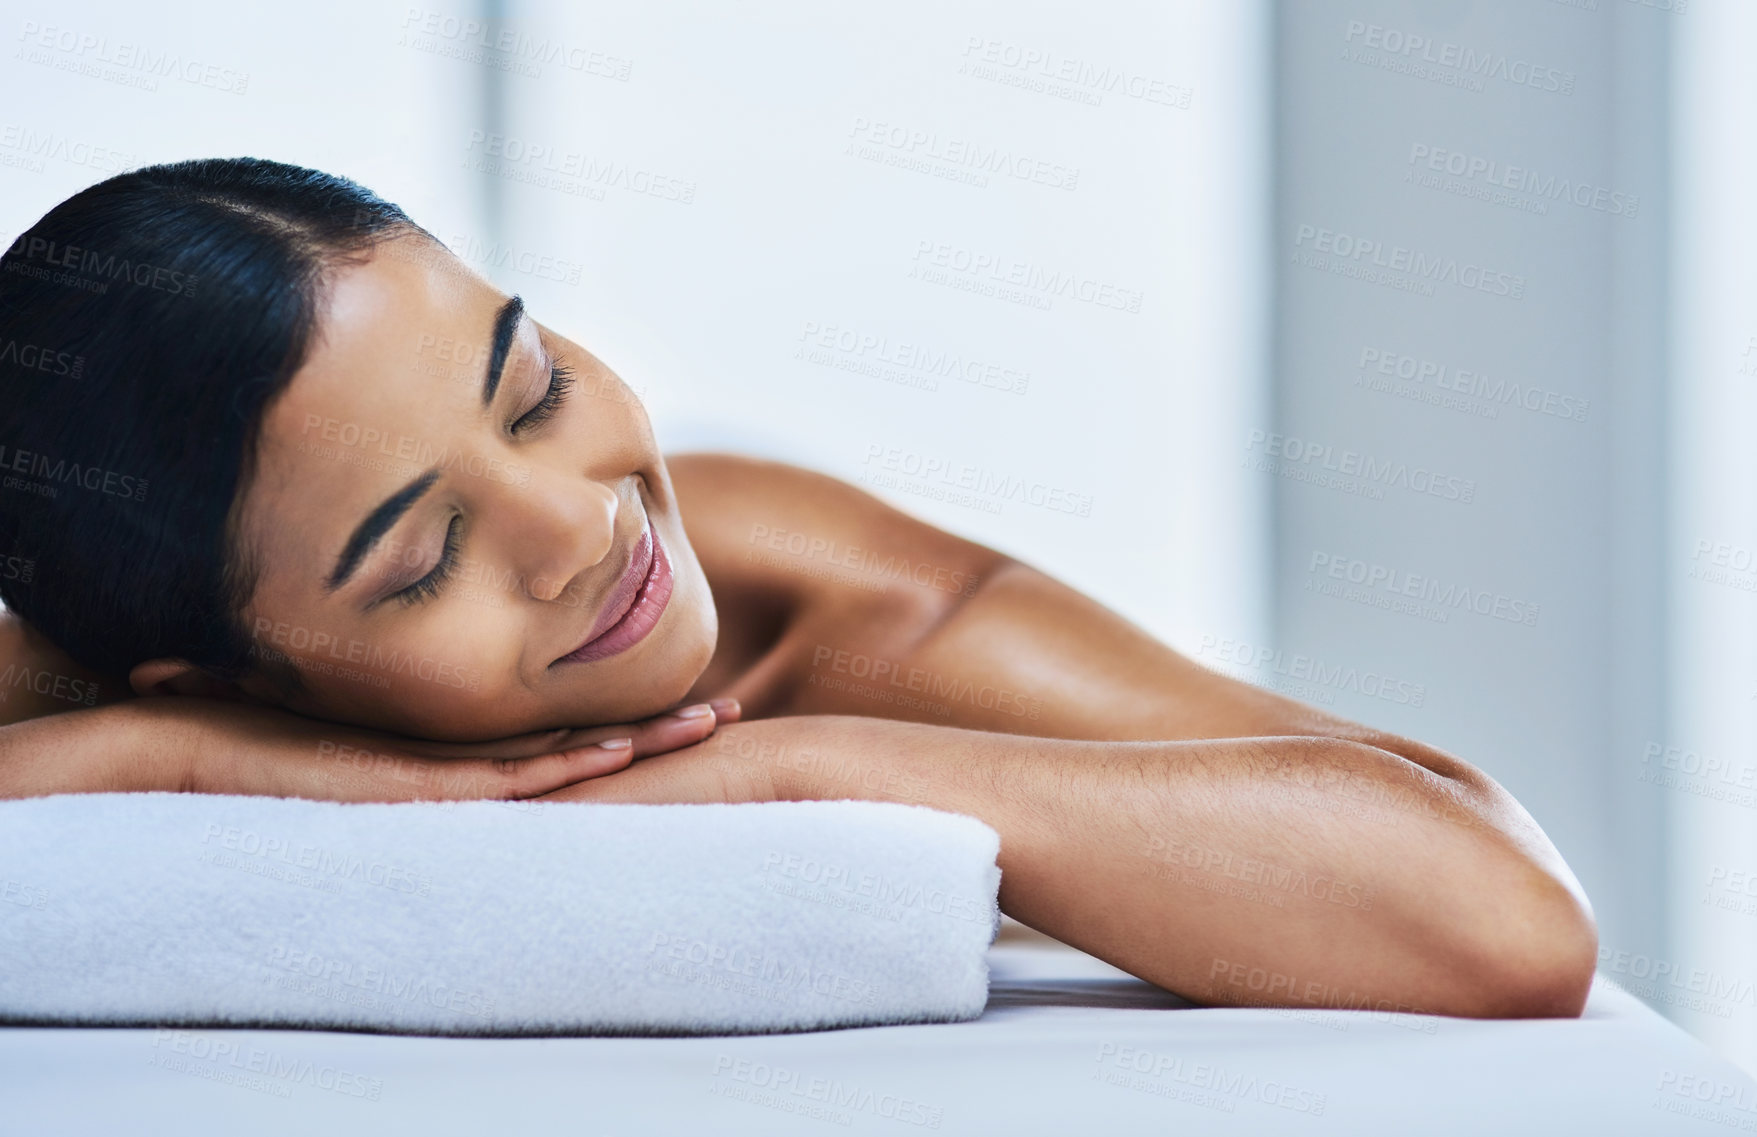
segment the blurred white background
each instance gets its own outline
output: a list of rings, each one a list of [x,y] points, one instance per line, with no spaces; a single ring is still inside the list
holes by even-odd
[[[388,196],[536,313],[601,356],[646,400],[667,448],[736,448],[817,467],[1068,579],[1199,660],[1343,714],[1450,748],[1507,784],[1557,841],[1599,908],[1605,974],[1757,1071],[1757,457],[1757,223],[1753,223],[1756,14],[1746,0],[1374,0],[886,5],[865,11],[798,4],[304,4],[297,7],[0,3],[0,225],[9,240],[67,194],[126,166],[200,156],[260,155],[343,173]],[[1352,566],[1495,599],[1514,620],[1452,607],[1395,611],[1383,582],[1345,591]]]

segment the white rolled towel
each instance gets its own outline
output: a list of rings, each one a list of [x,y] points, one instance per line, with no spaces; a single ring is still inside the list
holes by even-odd
[[[0,1020],[54,1024],[299,1026],[436,1034],[601,1034],[742,1033],[973,1019],[984,1009],[988,948],[998,928],[998,835],[978,819],[914,806],[854,801],[652,806],[504,802],[353,804],[259,797],[149,793],[70,795],[0,802]]]

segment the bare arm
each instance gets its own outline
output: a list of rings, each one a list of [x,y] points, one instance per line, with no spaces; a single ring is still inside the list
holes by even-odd
[[[1019,920],[1170,990],[1213,1004],[1363,1007],[1481,1017],[1574,1016],[1584,1005],[1595,961],[1596,933],[1586,900],[1556,852],[1513,800],[1485,777],[1453,779],[1363,742],[1312,736],[1129,742],[1052,739],[844,716],[804,716],[735,724],[700,745],[547,795],[557,800],[650,802],[846,798],[907,802],[977,816],[1001,833],[1002,908]]]
[[[1434,747],[1356,722],[1202,666],[1108,607],[1028,564],[925,523],[849,483],[797,467],[727,454],[673,455],[668,461],[696,550],[722,610],[722,640],[732,648],[717,656],[697,693],[736,695],[752,720],[774,714],[846,714],[1055,738],[1123,741],[1308,735],[1347,739],[1383,748],[1448,777],[1471,777],[1472,767]]]
[[[620,769],[633,759],[693,744],[741,714],[736,702],[702,708],[693,716],[670,713],[637,723],[542,731],[487,743],[438,743],[333,723],[254,703],[185,696],[135,696],[126,684],[84,669],[14,614],[0,607],[0,799],[67,793],[177,791],[380,801],[432,798],[522,798]]]
[[[637,722],[543,731],[482,743],[444,743],[329,722],[251,701],[172,695],[135,696],[125,682],[106,679],[76,663],[14,614],[0,607],[0,799],[67,793],[178,791],[374,801],[463,798],[523,798],[624,768],[631,760],[694,744],[742,714],[735,700],[722,700]]]

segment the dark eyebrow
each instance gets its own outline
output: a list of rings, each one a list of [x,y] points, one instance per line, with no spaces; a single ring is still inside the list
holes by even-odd
[[[442,469],[436,465],[420,475],[375,508],[352,533],[325,584],[325,593],[334,593],[346,583],[371,549],[439,478]]]
[[[484,384],[482,399],[484,408],[490,406],[493,402],[511,346],[512,341],[524,312],[522,298],[514,294],[498,311],[494,323],[490,357]]]
[[[353,531],[325,583],[325,593],[333,593],[347,583],[371,549],[436,482],[441,472],[440,467],[434,467],[420,475],[375,508]],[[489,362],[484,381],[482,401],[485,408],[492,404],[509,354],[513,338],[524,313],[523,299],[515,294],[498,309],[494,321]]]

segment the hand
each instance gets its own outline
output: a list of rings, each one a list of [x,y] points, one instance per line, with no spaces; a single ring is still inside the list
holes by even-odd
[[[151,696],[91,710],[66,713],[5,728],[7,745],[0,748],[0,796],[29,796],[49,793],[158,790],[299,797],[347,801],[388,801],[530,797],[619,770],[635,760],[697,743],[740,715],[736,700],[718,700],[694,714],[668,713],[635,723],[543,731],[482,743],[443,743],[332,723],[257,704],[183,696]]]
[[[805,715],[732,723],[699,742],[603,778],[575,783],[543,795],[544,800],[608,803],[733,803],[869,796],[876,790],[888,790],[891,800],[915,801],[927,791],[921,780],[896,771],[898,746],[919,745],[922,731],[943,729],[855,716]]]
[[[198,732],[204,742],[191,755],[189,787],[193,792],[254,794],[359,801],[528,798],[624,769],[633,761],[698,743],[713,734],[720,720],[735,721],[740,713],[735,700],[716,706],[701,704],[633,723],[536,732],[484,743],[445,743],[338,725],[267,708],[229,720],[205,716]]]

